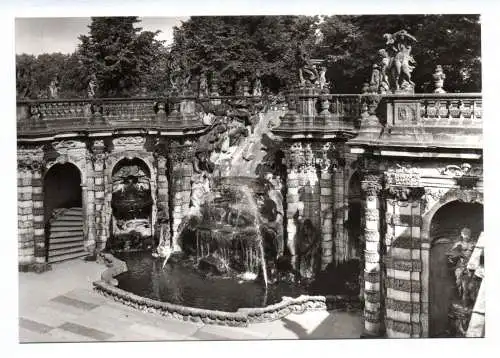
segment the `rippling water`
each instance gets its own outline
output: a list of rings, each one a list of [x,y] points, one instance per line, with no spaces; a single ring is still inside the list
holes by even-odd
[[[263,283],[259,281],[241,282],[235,278],[225,278],[206,275],[194,269],[192,261],[187,260],[176,263],[167,263],[162,270],[162,261],[152,257],[150,253],[129,253],[119,255],[120,259],[126,261],[129,271],[116,277],[119,282],[119,288],[141,296],[157,300],[191,307],[232,312],[245,307],[264,307],[281,301],[283,296],[297,297],[305,293],[305,288],[285,282],[280,282],[269,286],[266,293]]]

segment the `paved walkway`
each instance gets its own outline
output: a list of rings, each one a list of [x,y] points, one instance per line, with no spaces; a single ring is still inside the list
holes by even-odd
[[[92,282],[99,279],[104,266],[93,262],[86,262],[81,259],[53,265],[53,270],[42,274],[30,273],[19,273],[19,338],[21,343],[34,342],[73,342],[96,341],[163,341],[198,340],[304,339],[360,338],[362,330],[360,312],[309,312],[302,314],[293,314],[274,322],[254,324],[244,328],[209,325],[180,321],[141,312],[95,293],[92,289]]]

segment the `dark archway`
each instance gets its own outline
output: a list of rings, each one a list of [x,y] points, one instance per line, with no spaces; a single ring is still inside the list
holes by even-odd
[[[84,237],[83,228],[82,194],[81,181],[81,175],[79,169],[74,165],[70,163],[63,164],[55,164],[46,173],[44,179],[44,221],[46,232],[46,260],[51,263],[82,256],[85,254],[83,244]]]
[[[449,264],[447,254],[452,247],[461,238],[461,231],[465,228],[470,229],[470,241],[475,243],[483,229],[483,205],[475,203],[466,203],[458,201],[452,201],[439,208],[432,219],[430,228],[431,250],[430,248],[429,279],[429,337],[440,337],[447,336],[449,331],[449,321],[448,316],[451,303],[458,298],[456,281],[453,269]]]
[[[111,205],[112,209],[111,232],[112,239],[108,241],[108,248],[118,250],[129,250],[140,249],[153,246],[152,237],[152,210],[153,202],[151,190],[151,173],[146,163],[137,157],[132,159],[123,159],[116,163],[112,171],[112,194]]]
[[[348,239],[348,254],[349,259],[361,259],[363,251],[361,236],[361,211],[362,207],[361,192],[361,180],[358,172],[356,170],[349,181],[348,198],[348,216],[346,224]]]

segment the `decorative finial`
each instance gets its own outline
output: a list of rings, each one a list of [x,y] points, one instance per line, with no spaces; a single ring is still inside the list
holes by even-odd
[[[444,73],[441,65],[437,65],[435,71],[433,75],[435,87],[434,93],[445,93],[447,92],[443,89],[444,81],[446,77],[445,73]]]

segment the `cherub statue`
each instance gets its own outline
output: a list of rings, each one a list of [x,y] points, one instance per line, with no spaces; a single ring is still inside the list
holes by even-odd
[[[49,90],[49,96],[51,99],[55,99],[59,97],[58,93],[59,87],[59,81],[57,77],[55,77],[50,83],[48,90]]]
[[[89,98],[95,98],[96,94],[97,86],[97,80],[95,74],[91,74],[90,79],[88,84],[87,93]]]

